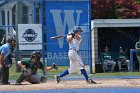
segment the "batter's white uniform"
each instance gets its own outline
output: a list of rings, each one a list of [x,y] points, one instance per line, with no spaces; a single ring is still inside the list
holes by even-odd
[[[70,68],[68,69],[69,73],[77,72],[78,71],[76,70],[81,71],[79,70],[84,68],[84,65],[82,61],[80,56],[79,56],[77,52],[79,49],[79,48],[82,38],[81,39],[79,42],[77,39],[73,38],[73,39],[69,44],[69,50],[68,54],[70,62]],[[67,38],[73,37],[72,36],[72,35],[68,35]]]

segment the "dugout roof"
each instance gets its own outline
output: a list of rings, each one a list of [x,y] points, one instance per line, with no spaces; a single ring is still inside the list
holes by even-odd
[[[139,27],[140,25],[140,19],[95,19],[97,20],[92,20],[91,23],[91,27],[93,30],[93,27]]]

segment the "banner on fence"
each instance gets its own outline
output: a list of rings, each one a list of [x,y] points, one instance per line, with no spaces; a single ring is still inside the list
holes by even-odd
[[[46,34],[46,40],[47,44],[46,48],[47,52],[47,64],[50,65],[54,62],[59,65],[69,65],[68,54],[68,42],[66,41],[66,37],[63,37],[59,39],[51,40],[50,39],[51,36],[64,35],[71,31],[74,26],[76,25],[81,26],[84,31],[84,32],[82,35],[84,39],[83,40],[80,49],[81,54],[85,54],[86,55],[82,55],[82,58],[84,62],[87,62],[89,61],[89,49],[90,45],[89,38],[90,33],[89,32],[89,2],[87,1],[74,1],[76,2],[68,1],[67,2],[63,1],[56,2],[46,1],[46,29],[47,27]],[[84,60],[85,58],[87,60],[85,61]]]
[[[18,24],[18,36],[19,50],[41,50],[42,48],[42,25],[40,24]]]

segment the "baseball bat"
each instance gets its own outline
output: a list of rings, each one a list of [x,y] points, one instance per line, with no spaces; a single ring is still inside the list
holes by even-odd
[[[50,37],[51,40],[61,38],[66,36],[68,35],[60,35],[58,36],[54,36]]]

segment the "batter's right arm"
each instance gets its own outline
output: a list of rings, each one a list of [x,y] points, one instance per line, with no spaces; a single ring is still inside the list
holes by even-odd
[[[70,43],[73,39],[72,35],[71,35],[67,37],[67,41]]]

